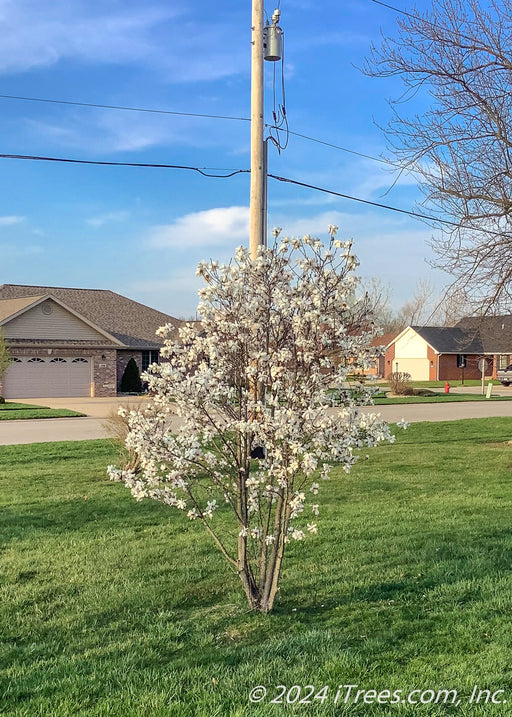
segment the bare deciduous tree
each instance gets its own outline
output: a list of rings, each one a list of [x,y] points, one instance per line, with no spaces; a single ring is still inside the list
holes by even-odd
[[[447,290],[439,302],[433,314],[431,323],[437,326],[454,327],[462,318],[474,315],[474,307],[466,292],[462,287],[458,288],[457,287],[452,290]]]
[[[464,289],[472,301],[485,308],[510,306],[512,292],[512,0],[433,0],[431,11],[423,13],[413,10],[398,18],[398,37],[385,39],[379,48],[373,47],[363,71],[372,77],[400,77],[405,85],[405,92],[392,106],[394,115],[386,131],[397,167],[417,174],[431,211],[439,218],[454,223],[444,227],[442,238],[432,242],[438,256],[437,265],[454,275],[457,288]],[[408,116],[403,112],[403,101],[415,96],[430,105],[422,112]]]
[[[402,328],[411,325],[421,325],[431,323],[435,301],[436,291],[432,283],[427,277],[418,281],[412,299],[405,303],[398,312],[398,320]]]

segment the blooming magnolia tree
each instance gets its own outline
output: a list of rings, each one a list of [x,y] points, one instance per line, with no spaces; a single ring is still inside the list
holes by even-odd
[[[366,300],[354,300],[357,281],[353,273],[358,263],[349,243],[336,239],[336,227],[330,227],[328,245],[308,236],[301,239],[285,239],[271,249],[261,248],[255,261],[243,247],[238,249],[231,264],[219,266],[217,262],[202,262],[197,271],[207,284],[200,292],[199,313],[202,321],[182,327],[176,342],[171,325],[158,330],[166,342],[162,354],[169,360],[151,367],[147,375],[151,400],[146,410],[126,414],[130,429],[126,443],[129,450],[138,458],[136,471],[109,467],[110,478],[124,481],[136,499],[151,498],[186,512],[191,521],[201,521],[228,562],[239,575],[250,607],[266,613],[272,609],[278,588],[287,543],[302,540],[317,533],[320,482],[329,478],[332,463],[339,464],[349,473],[360,449],[393,437],[376,415],[365,415],[358,410],[358,404],[371,401],[366,393],[348,396],[339,410],[329,409],[328,388],[343,385],[348,371],[367,366],[379,353],[370,346],[372,334]],[[180,426],[171,433],[170,422],[179,416]]]

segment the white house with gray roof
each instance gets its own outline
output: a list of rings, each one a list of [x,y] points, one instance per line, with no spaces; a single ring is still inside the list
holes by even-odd
[[[488,364],[484,374],[489,377],[495,376],[498,370],[510,364],[512,359],[512,314],[503,316],[469,317],[462,319],[455,327],[415,326],[407,327],[387,345],[385,354],[386,376],[393,371],[408,372],[414,381],[478,379],[482,376],[479,367],[480,359],[485,359]]]

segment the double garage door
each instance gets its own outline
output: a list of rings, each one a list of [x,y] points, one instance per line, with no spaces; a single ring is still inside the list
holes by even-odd
[[[78,356],[61,358],[48,356],[48,358],[35,357],[15,358],[9,367],[4,377],[4,397],[10,399],[18,398],[77,397],[90,396],[91,382],[91,359]]]

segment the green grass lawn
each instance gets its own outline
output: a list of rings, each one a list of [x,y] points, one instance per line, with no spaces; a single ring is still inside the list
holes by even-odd
[[[485,395],[478,394],[450,393],[439,393],[429,396],[407,396],[389,397],[385,395],[389,388],[383,390],[379,390],[375,395],[373,400],[375,405],[413,404],[432,403],[445,403],[475,401],[512,401],[512,396],[492,396],[488,400]],[[339,391],[330,389],[329,393],[336,395]]]
[[[439,381],[410,381],[409,383],[415,388],[443,388],[447,380],[443,380]],[[481,386],[481,379],[473,380],[466,378],[463,384],[460,380],[450,380],[449,383],[453,387],[469,386],[467,387]],[[387,381],[383,380],[376,381],[376,385],[387,385]],[[495,386],[501,386],[497,380],[493,380]],[[486,386],[489,379],[487,376],[485,380]]]
[[[411,404],[430,403],[447,403],[456,402],[479,401],[508,401],[512,400],[512,396],[493,396],[489,399],[479,394],[473,394],[453,393],[447,394],[441,393],[434,396],[407,396],[392,398],[394,397],[376,397],[374,400],[375,405]]]
[[[281,593],[274,612],[269,617],[248,612],[237,581],[200,527],[180,513],[150,501],[135,502],[124,486],[106,481],[104,468],[114,458],[108,440],[0,447],[0,642],[0,712],[1,716],[234,717],[277,715],[507,715],[509,706],[469,706],[466,699],[476,683],[482,689],[503,689],[512,702],[512,448],[505,443],[512,435],[512,419],[495,419],[412,425],[393,445],[379,446],[347,476],[339,470],[322,486],[319,536],[289,546]],[[356,684],[369,691],[458,688],[462,701],[459,707],[437,705],[332,705],[338,684]],[[332,691],[324,705],[249,704],[248,691],[256,685],[267,685],[273,698],[279,685],[329,685]]]
[[[78,417],[84,416],[85,414],[66,409],[55,409],[34,405],[11,402],[0,404],[0,420],[40,419],[45,418]]]

